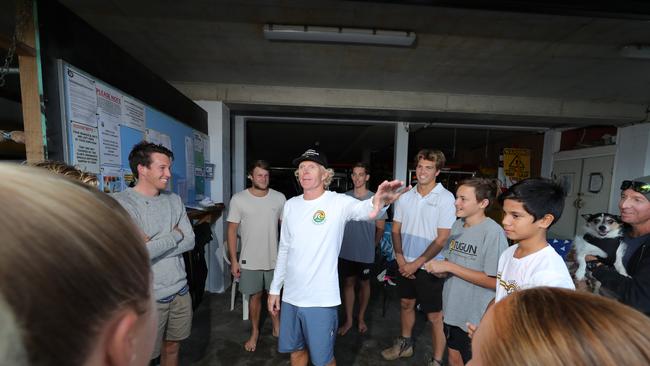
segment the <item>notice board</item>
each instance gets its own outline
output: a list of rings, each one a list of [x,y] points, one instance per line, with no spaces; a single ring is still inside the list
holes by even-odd
[[[62,63],[61,83],[63,99],[62,104],[65,112],[63,122],[67,140],[66,149],[67,163],[75,166],[81,170],[97,174],[100,181],[100,189],[108,193],[121,191],[134,183],[134,178],[128,163],[128,155],[133,146],[143,140],[161,144],[172,150],[174,157],[171,170],[172,176],[168,189],[180,195],[185,204],[192,205],[210,194],[210,187],[205,178],[205,170],[206,158],[209,154],[209,140],[207,135],[191,128],[185,124],[143,103],[134,96],[129,95],[69,64]]]

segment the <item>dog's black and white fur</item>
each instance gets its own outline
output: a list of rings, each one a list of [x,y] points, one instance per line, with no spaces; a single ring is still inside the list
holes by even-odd
[[[628,276],[622,260],[628,246],[622,241],[623,235],[623,223],[618,216],[606,213],[597,213],[581,215],[586,221],[584,228],[586,230],[584,235],[577,235],[574,240],[574,244],[576,253],[576,259],[578,263],[578,268],[575,274],[576,279],[580,281],[585,278],[586,270],[586,264],[585,255],[591,255],[605,258],[615,256],[614,265],[615,269],[622,275]]]

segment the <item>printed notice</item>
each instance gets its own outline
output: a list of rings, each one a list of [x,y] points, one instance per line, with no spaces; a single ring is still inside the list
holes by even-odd
[[[73,140],[73,165],[84,171],[99,174],[99,141],[97,128],[74,122],[71,125],[71,129]]]
[[[155,130],[151,129],[145,129],[145,141],[153,143],[162,145],[168,149],[173,151],[171,147],[171,140],[170,136]]]
[[[69,118],[72,121],[81,123],[93,127],[97,126],[97,101],[95,87],[95,81],[69,68],[67,69],[68,81],[68,95],[70,103]]]
[[[122,114],[122,100],[123,98],[121,94],[113,89],[102,85],[96,84],[97,113],[99,117],[99,120],[107,121],[119,124]]]
[[[145,109],[143,104],[132,98],[124,96],[123,102],[122,113],[122,124],[124,125],[140,131],[145,131]]]
[[[100,117],[99,124],[100,154],[100,160],[101,164],[109,164],[119,166],[121,165],[121,155],[120,132],[120,125],[111,119],[102,120]]]

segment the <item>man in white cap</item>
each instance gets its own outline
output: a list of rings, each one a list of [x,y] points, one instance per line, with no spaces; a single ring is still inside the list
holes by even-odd
[[[379,213],[406,191],[401,189],[403,182],[396,180],[380,184],[375,195],[369,199],[361,201],[347,195],[326,190],[333,176],[333,170],[329,169],[326,157],[316,150],[309,149],[292,162],[299,167],[296,174],[304,193],[287,201],[283,210],[281,234],[274,278],[270,287],[268,302],[269,311],[276,314],[280,309],[280,291],[284,287],[280,319],[279,352],[291,353],[291,366],[307,365],[309,361],[318,366],[335,365],[334,344],[338,326],[337,307],[341,303],[338,283],[337,262],[346,221],[374,220]]]
[[[601,289],[607,290],[615,295],[619,301],[632,307],[650,316],[650,176],[645,176],[632,180],[624,180],[621,185],[621,194],[619,202],[619,207],[622,220],[626,225],[623,241],[628,247],[623,258],[623,262],[629,277],[620,274],[612,267],[601,262],[597,257],[587,255],[588,269],[592,271],[593,276],[602,283]]]

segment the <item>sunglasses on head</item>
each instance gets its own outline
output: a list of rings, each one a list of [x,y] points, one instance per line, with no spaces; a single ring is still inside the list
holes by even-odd
[[[621,185],[620,189],[623,190],[632,189],[637,192],[644,194],[650,193],[650,183],[640,182],[638,181],[624,180]]]

